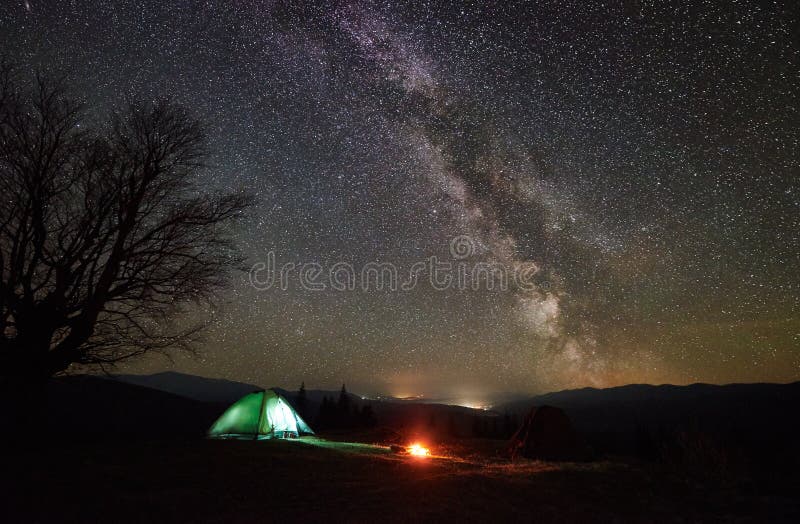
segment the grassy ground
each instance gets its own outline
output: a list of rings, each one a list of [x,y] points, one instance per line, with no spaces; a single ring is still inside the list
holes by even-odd
[[[4,479],[1,521],[192,522],[313,521],[374,521],[443,520],[513,522],[747,522],[800,521],[797,501],[785,496],[748,493],[746,489],[702,486],[653,468],[616,462],[561,465],[530,462],[512,464],[487,454],[470,454],[464,449],[437,450],[445,457],[420,459],[395,455],[384,448],[313,441],[222,441],[200,440],[181,442],[122,442],[91,445],[44,444],[34,451],[8,451]]]

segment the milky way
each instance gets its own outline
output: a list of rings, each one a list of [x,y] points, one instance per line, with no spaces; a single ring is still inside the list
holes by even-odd
[[[468,241],[466,262],[530,269],[530,285],[503,289],[435,289],[423,282],[409,290],[254,289],[240,273],[215,307],[193,314],[212,323],[197,358],[149,359],[126,366],[131,371],[150,372],[168,368],[271,385],[331,387],[344,381],[365,392],[469,394],[652,382],[791,380],[800,378],[800,171],[798,9],[795,3],[629,2],[590,6],[585,2],[466,3],[211,1],[121,1],[99,6],[79,0],[50,3],[31,1],[0,6],[0,42],[5,53],[26,70],[65,75],[76,94],[101,111],[113,110],[131,99],[175,98],[206,121],[215,158],[201,176],[208,187],[249,192],[259,203],[235,234],[251,265],[274,253],[279,262],[361,265],[389,261],[403,271],[432,255],[453,262],[453,239]]]

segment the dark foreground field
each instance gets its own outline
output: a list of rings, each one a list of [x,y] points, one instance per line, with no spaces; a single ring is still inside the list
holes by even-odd
[[[470,454],[468,448],[444,450],[450,457],[418,459],[391,454],[383,449],[318,442],[278,441],[247,442],[198,440],[159,442],[105,442],[101,444],[64,444],[55,439],[32,450],[6,450],[10,461],[4,469],[2,521],[189,522],[354,521],[363,522],[423,520],[433,521],[624,522],[800,522],[796,485],[765,492],[750,486],[691,480],[654,465],[606,461],[583,464],[509,463],[501,458]]]

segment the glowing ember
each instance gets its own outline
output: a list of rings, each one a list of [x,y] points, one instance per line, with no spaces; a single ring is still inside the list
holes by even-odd
[[[415,443],[408,447],[408,453],[411,455],[423,457],[428,456],[430,453],[429,449],[424,447],[419,444]]]

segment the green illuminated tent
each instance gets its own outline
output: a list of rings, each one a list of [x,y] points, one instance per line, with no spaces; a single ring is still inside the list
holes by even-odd
[[[209,429],[208,436],[214,438],[251,439],[292,438],[302,435],[314,433],[283,397],[273,390],[269,389],[251,393],[238,400],[225,411]]]

